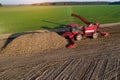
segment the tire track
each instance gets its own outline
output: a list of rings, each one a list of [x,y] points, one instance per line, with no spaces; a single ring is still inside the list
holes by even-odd
[[[31,70],[27,73],[24,75],[24,79],[21,80],[120,80],[120,60],[117,58],[116,57],[112,58],[102,59],[104,58],[96,58],[92,57],[87,59],[83,58],[73,57],[75,58],[70,58],[52,61],[46,62],[38,65]],[[15,69],[11,70],[11,69],[4,72],[4,73],[0,75],[0,80],[8,80],[21,79],[19,78],[14,78],[18,76],[19,76],[20,72],[19,72],[16,74],[14,70]],[[7,74],[9,71],[9,73],[11,72],[12,74]]]
[[[98,80],[103,80],[104,78],[105,70],[107,66],[108,60],[109,59],[104,59],[102,66],[98,75]]]
[[[120,59],[118,59],[118,63],[117,74],[117,79],[115,80],[120,80]]]
[[[0,80],[18,80],[18,79],[21,79],[20,76],[22,76],[22,74],[20,74],[21,73],[21,68],[18,68],[19,67],[11,68],[11,69],[7,70],[3,74],[0,75]],[[17,71],[18,71],[18,72]],[[17,72],[17,73],[16,72]]]
[[[69,77],[68,80],[75,80],[75,76],[79,73],[80,69],[83,67],[84,61],[82,59],[73,71]]]
[[[84,60],[82,65],[78,70],[78,72],[74,78],[76,80],[82,80],[83,76],[84,76],[86,71],[89,67],[91,64],[92,60]]]
[[[49,68],[45,71],[38,77],[34,80],[44,80],[52,74],[62,63],[58,62],[60,63],[57,63],[52,66],[49,67],[51,68]]]
[[[61,72],[60,75],[55,78],[55,80],[64,80],[62,79],[67,80],[68,80],[69,76],[73,73],[71,72],[74,72],[74,70],[78,65],[81,61],[81,59],[75,59],[75,61],[73,61],[70,65],[65,68],[67,69],[63,69],[65,70]]]
[[[0,76],[0,80],[9,80],[10,79],[12,75],[15,75],[13,74],[8,74],[6,73],[11,72],[10,68],[9,70],[4,71]]]
[[[100,71],[100,70],[102,66],[103,61],[105,60],[101,59],[100,58],[99,62],[98,62],[93,74],[92,75],[90,79],[91,80],[96,80]]]
[[[45,79],[46,80],[55,80],[57,76],[59,76],[65,69],[66,71],[66,68],[70,66],[75,60],[76,59],[71,59],[66,61],[64,62],[66,63],[64,63],[53,72],[50,76]]]
[[[98,62],[100,61],[98,60],[93,60],[90,65],[87,69],[83,77],[82,76],[82,80],[90,80],[91,76],[93,73],[96,67]]]
[[[44,67],[46,63],[38,65],[31,70],[27,73],[24,75],[25,80],[30,79],[28,78],[32,77],[32,75],[33,75],[39,70],[43,67]]]
[[[110,80],[115,78],[116,76],[117,71],[117,67],[120,67],[117,65],[118,61],[118,60],[114,58],[115,59],[109,59],[109,61],[110,61],[108,65],[108,69],[105,70],[108,72],[105,73],[104,78],[105,79]]]
[[[26,74],[24,80],[34,80],[38,77],[51,66],[55,64],[57,62],[48,62],[42,65],[38,65],[37,67],[34,67],[36,68],[30,71],[30,72]]]

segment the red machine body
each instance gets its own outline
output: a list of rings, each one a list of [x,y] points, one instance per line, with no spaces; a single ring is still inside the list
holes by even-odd
[[[70,45],[69,43],[68,48],[73,48],[75,45],[75,41],[73,40],[81,40],[81,39],[89,36],[93,38],[98,38],[99,35],[104,36],[108,36],[109,34],[105,32],[100,32],[99,29],[99,23],[91,23],[86,20],[82,17],[78,15],[74,14],[71,14],[71,16],[73,16],[79,19],[86,24],[88,25],[86,26],[81,27],[83,28],[78,28],[79,25],[77,24],[68,24],[68,25],[70,29],[70,31],[68,32],[63,33],[63,36],[69,39],[70,41]]]

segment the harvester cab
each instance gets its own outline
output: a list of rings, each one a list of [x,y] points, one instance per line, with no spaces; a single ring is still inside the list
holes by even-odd
[[[73,32],[78,32],[79,30],[78,29],[79,25],[77,24],[68,24],[69,29],[70,27],[70,32],[75,33]]]

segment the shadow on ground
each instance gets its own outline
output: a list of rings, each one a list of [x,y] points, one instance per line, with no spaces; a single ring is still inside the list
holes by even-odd
[[[60,23],[52,22],[53,21],[41,20],[46,23],[55,24],[57,28],[51,28],[48,26],[43,25],[45,26],[42,26],[40,27],[51,32],[55,32],[59,34],[60,35],[65,32],[68,31],[69,31],[69,29],[68,25]]]
[[[44,20],[41,21],[43,22],[53,24],[57,25],[57,28],[64,28],[68,27],[68,25],[60,23],[50,21]],[[52,29],[47,27],[46,27],[42,27],[46,29]]]

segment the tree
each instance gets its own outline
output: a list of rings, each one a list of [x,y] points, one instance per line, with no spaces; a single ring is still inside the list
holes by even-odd
[[[1,2],[0,5],[1,6],[2,6]]]

